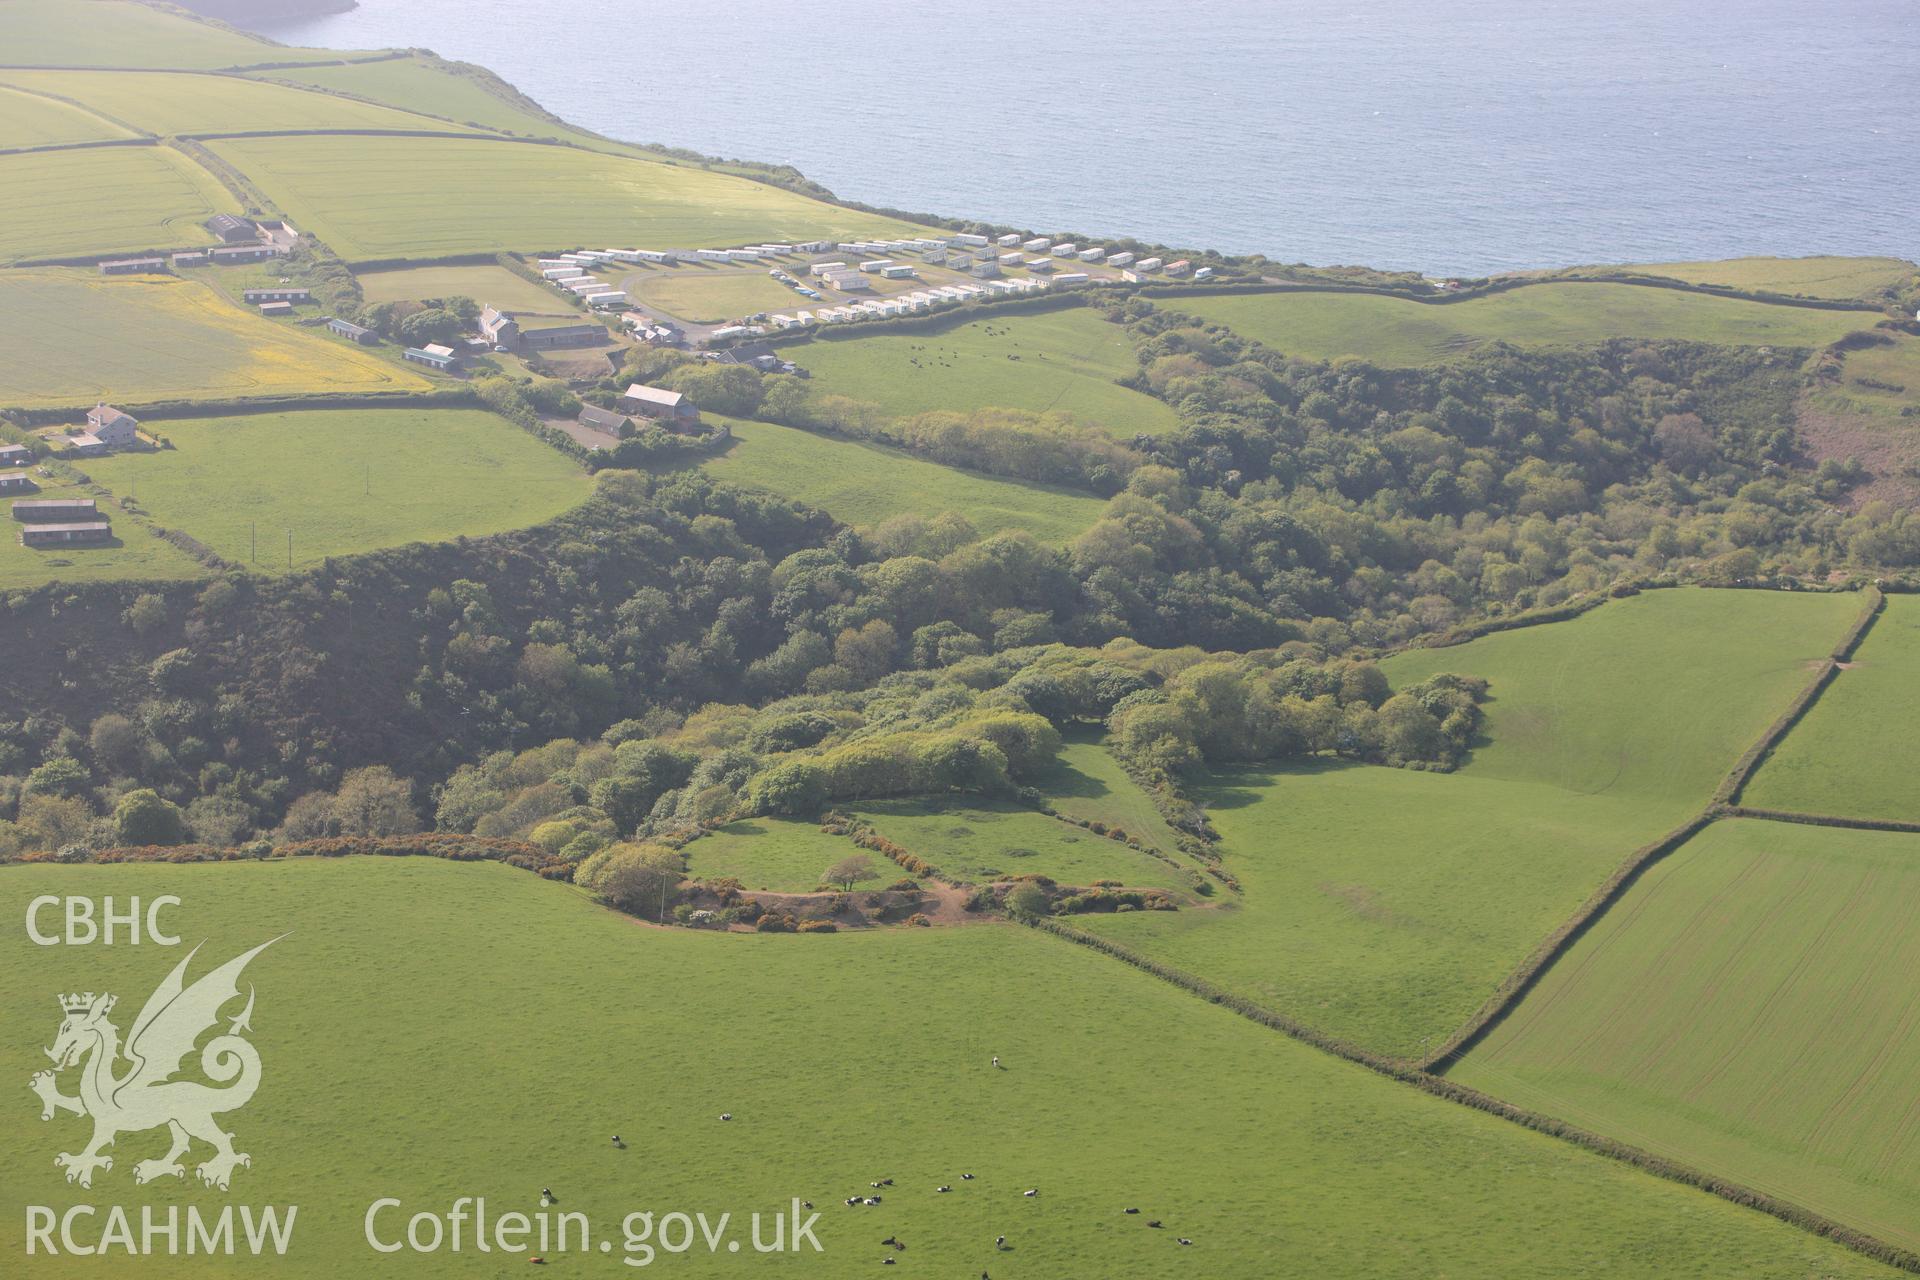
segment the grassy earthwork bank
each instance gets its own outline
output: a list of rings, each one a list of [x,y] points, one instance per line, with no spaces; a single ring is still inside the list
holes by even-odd
[[[1177,418],[1170,405],[1115,383],[1139,372],[1128,334],[1089,308],[1078,308],[974,321],[930,332],[810,342],[787,353],[812,371],[822,390],[876,403],[896,417],[940,409],[964,412],[990,407],[1064,412],[1122,438],[1173,431]]]
[[[1854,330],[1871,328],[1877,317],[1858,311],[1780,305],[1711,296],[1677,289],[1605,283],[1545,283],[1449,303],[1429,303],[1376,295],[1293,292],[1180,296],[1164,300],[1167,308],[1220,324],[1282,352],[1310,360],[1354,356],[1382,366],[1421,366],[1461,356],[1492,340],[1533,347],[1594,343],[1615,338],[1670,338],[1731,345],[1823,346]]]
[[[78,268],[0,272],[0,340],[12,357],[0,373],[0,404],[31,408],[88,405],[99,399],[136,403],[175,399],[234,399],[251,396],[426,391],[432,384],[396,363],[319,331],[268,320],[228,302],[206,285],[169,276],[106,277]]]
[[[745,889],[789,893],[808,893],[822,886],[826,869],[862,851],[844,836],[826,833],[815,821],[775,817],[758,817],[729,823],[685,846],[689,875],[709,881],[725,877],[736,878]],[[906,874],[899,866],[879,855],[870,855],[873,873],[855,882],[855,889],[877,889],[901,879]]]
[[[1106,503],[1093,495],[1047,485],[969,472],[923,460],[903,451],[772,424],[707,416],[730,424],[736,440],[728,450],[704,465],[715,478],[772,492],[822,508],[849,525],[872,526],[898,514],[962,513],[983,535],[1007,529],[1023,529],[1045,542],[1064,544],[1097,520]]]
[[[1914,731],[1920,720],[1920,597],[1892,594],[1861,646],[1812,707],[1758,769],[1741,799],[1754,807],[1851,817],[1920,821],[1920,759],[1916,758]]]
[[[162,452],[124,453],[83,463],[86,471],[120,497],[131,498],[160,525],[186,532],[227,559],[266,571],[287,571],[288,534],[293,535],[294,568],[325,558],[416,541],[444,541],[541,523],[587,498],[592,482],[576,465],[509,422],[482,410],[395,408],[374,410],[323,410],[172,420],[148,424],[173,446]]]
[[[968,804],[900,800],[862,803],[851,808],[880,834],[933,865],[948,879],[984,883],[1030,874],[1046,876],[1063,885],[1084,887],[1108,879],[1130,888],[1191,889],[1191,878],[1164,860],[1034,810],[986,801]]]
[[[657,1256],[677,1274],[731,1276],[762,1269],[836,1277],[879,1265],[883,1236],[908,1242],[901,1273],[1174,1277],[1273,1274],[1538,1276],[1542,1256],[1567,1276],[1870,1277],[1893,1272],[1772,1219],[1404,1087],[1310,1049],[1094,953],[1015,928],[881,930],[822,936],[712,934],[642,928],[562,887],[496,864],[349,859],[203,866],[35,867],[0,870],[0,909],[17,921],[35,894],[181,896],[170,920],[182,937],[207,940],[193,975],[283,933],[246,971],[263,1082],[251,1103],[223,1119],[253,1163],[234,1174],[234,1202],[300,1206],[282,1276],[453,1276],[525,1266],[521,1255],[373,1253],[362,1235],[367,1206],[382,1196],[404,1203],[379,1229],[468,1196],[487,1196],[490,1213],[536,1212],[542,1186],[619,1248],[621,1219],[633,1210],[733,1212],[735,1238],[748,1239],[747,1215],[812,1199],[824,1252],[772,1261],[750,1251]],[[35,948],[18,928],[7,935],[0,1018],[20,1031],[0,1047],[0,1074],[21,1081],[43,1066],[60,1016],[54,991],[113,991],[121,1030],[183,952],[153,947]],[[0,1130],[0,1246],[18,1254],[24,1204],[202,1205],[208,1193],[170,1179],[134,1186],[130,1165],[165,1148],[163,1132],[125,1133],[90,1191],[66,1185],[51,1155],[83,1144],[83,1123],[68,1115],[43,1125],[30,1112]],[[36,1257],[36,1277],[129,1275],[125,1257]],[[143,1258],[138,1273],[160,1280],[206,1275],[204,1258]],[[831,1116],[833,1141],[792,1141],[798,1113],[811,1106]],[[839,1202],[891,1177],[877,1207]],[[612,1265],[548,1251],[552,1267]],[[904,1106],[902,1081],[926,1082]]]
[[[1913,1098],[1920,1092],[1920,990],[1898,977],[1920,970],[1920,936],[1909,926],[1920,901],[1920,836],[1736,820],[1714,824],[1647,872],[1450,1074],[1464,1083],[1794,1202],[1908,1248],[1920,1247],[1920,1127]]]
[[[406,260],[502,250],[543,250],[587,243],[620,247],[672,247],[912,234],[909,225],[815,201],[781,189],[721,173],[564,147],[497,140],[363,136],[306,136],[225,140],[211,144],[216,152],[255,182],[304,230],[312,232],[348,261]]]
[[[1388,1055],[1416,1057],[1435,1048],[1633,851],[1705,806],[1722,775],[1812,677],[1805,664],[1828,650],[1858,612],[1855,597],[1689,590],[1650,592],[1563,622],[1492,635],[1458,647],[1408,652],[1384,664],[1398,686],[1444,671],[1489,679],[1486,740],[1459,771],[1448,775],[1339,764],[1225,773],[1195,792],[1220,836],[1226,868],[1241,881],[1244,897],[1208,911],[1091,918],[1085,927],[1243,994],[1329,1034]]]

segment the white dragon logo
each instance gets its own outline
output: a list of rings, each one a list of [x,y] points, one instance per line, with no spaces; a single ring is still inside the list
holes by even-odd
[[[239,995],[238,977],[249,962],[279,938],[275,937],[185,986],[184,974],[198,947],[177,965],[146,1002],[131,1028],[123,1052],[118,1029],[108,1020],[117,998],[90,992],[60,997],[64,1017],[53,1047],[45,1051],[56,1066],[33,1076],[29,1087],[41,1098],[43,1122],[62,1110],[94,1119],[94,1137],[82,1153],[60,1153],[54,1160],[69,1182],[90,1188],[95,1170],[112,1170],[113,1159],[101,1153],[119,1134],[167,1126],[173,1142],[165,1157],[140,1161],[133,1166],[136,1184],[162,1177],[185,1177],[180,1160],[196,1137],[216,1150],[195,1172],[202,1182],[226,1191],[236,1166],[251,1166],[251,1156],[236,1150],[214,1117],[240,1108],[254,1096],[262,1073],[257,1049],[239,1034],[248,1030],[255,999],[249,986],[246,1007],[200,1053],[201,1072],[224,1088],[174,1078],[202,1034],[217,1024],[221,1008]],[[55,1074],[83,1063],[77,1098],[59,1093]],[[114,1072],[122,1053],[132,1065],[121,1075]]]

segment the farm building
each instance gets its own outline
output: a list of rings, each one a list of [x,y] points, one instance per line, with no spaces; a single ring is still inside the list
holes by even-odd
[[[630,412],[661,420],[675,426],[698,422],[698,410],[683,394],[634,382],[620,399],[620,407]]]
[[[339,318],[327,319],[326,327],[335,334],[361,345],[377,345],[379,341],[378,335],[367,328]]]
[[[479,333],[493,345],[511,347],[518,342],[520,333],[519,326],[511,314],[500,311],[490,306],[483,307],[479,321]]]
[[[24,472],[18,470],[9,472],[0,472],[0,494],[16,495],[38,491],[38,485],[31,476]]]
[[[146,257],[120,260],[104,261],[99,264],[99,272],[104,275],[163,274],[167,272],[166,262],[158,257]]]
[[[542,350],[597,345],[607,340],[607,330],[599,324],[579,323],[539,329],[522,329],[519,336],[522,344],[530,350]]]
[[[85,432],[69,435],[65,440],[65,451],[82,456],[94,456],[103,455],[109,452],[108,448],[98,437]]]
[[[632,421],[628,416],[614,411],[587,405],[582,408],[577,417],[577,422],[585,427],[619,437],[628,433],[632,427]]]
[[[95,499],[65,499],[19,500],[12,503],[11,512],[13,519],[20,522],[41,523],[58,523],[99,519]]]
[[[265,316],[275,316],[291,314],[293,310],[293,304],[285,301],[271,301],[258,304],[258,311]]]
[[[112,538],[111,524],[106,521],[37,524],[24,527],[20,533],[20,544],[29,547],[60,546],[106,542]]]
[[[87,431],[109,447],[125,447],[137,443],[138,420],[117,408],[101,403],[87,413]]]
[[[202,226],[225,244],[239,244],[258,240],[258,227],[250,220],[233,214],[221,213],[206,220]]]
[[[430,344],[419,348],[407,348],[402,353],[405,360],[426,366],[442,372],[453,371],[458,365],[458,355],[450,348],[442,345]]]
[[[300,233],[291,223],[281,219],[262,219],[257,222],[259,233],[269,243],[289,248],[297,241]]]
[[[171,265],[176,268],[188,268],[203,267],[209,265],[211,260],[207,251],[185,251],[171,254]]]
[[[212,249],[209,255],[214,265],[232,265],[262,261],[285,256],[288,250],[279,245],[253,244]]]
[[[28,466],[33,460],[33,452],[25,446],[14,444],[0,444],[0,467]]]

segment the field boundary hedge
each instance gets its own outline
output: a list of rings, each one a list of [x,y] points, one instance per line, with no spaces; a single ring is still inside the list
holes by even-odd
[[[1853,654],[1884,607],[1884,596],[1876,587],[1866,589],[1864,608],[1841,639],[1821,662],[1818,675],[1734,765],[1715,792],[1712,801],[1715,806],[1735,805],[1754,773],[1776,746],[1807,713],[1841,670],[1839,665]]]
[[[1473,1048],[1519,1004],[1552,966],[1630,888],[1648,866],[1690,840],[1719,816],[1718,809],[1709,808],[1652,842],[1637,849],[1595,890],[1576,912],[1545,939],[1452,1036],[1418,1065],[1425,1072],[1442,1072]]]
[[[471,385],[438,388],[424,393],[398,391],[333,395],[317,394],[251,398],[243,400],[173,400],[144,403],[124,402],[120,407],[145,422],[216,416],[224,417],[313,410],[346,409],[389,409],[401,404],[432,408],[464,408],[485,407]],[[75,413],[84,411],[78,407],[22,409],[8,411],[31,425],[50,425],[70,421]]]
[[[1822,299],[1809,296],[1742,290],[1729,286],[1710,285],[1630,272],[1615,272],[1602,274],[1497,279],[1439,294],[1422,293],[1375,284],[1343,284],[1332,282],[1262,282],[1237,286],[1209,281],[1178,284],[1147,285],[1136,292],[1145,299],[1227,295],[1286,293],[1318,293],[1363,294],[1395,298],[1430,306],[1445,306],[1525,288],[1557,284],[1612,284],[1671,290],[1767,304],[1819,310],[1849,311],[1885,315],[1885,306],[1862,299]]]
[[[1375,1054],[1311,1028],[1177,968],[1163,964],[1129,948],[1050,918],[1015,916],[1020,923],[1112,957],[1267,1028],[1443,1100],[1469,1107],[1672,1181],[1701,1190],[1738,1205],[1757,1210],[1868,1257],[1906,1271],[1920,1273],[1920,1254],[1891,1244],[1794,1203],[1537,1112],[1523,1108],[1414,1066]]]
[[[1863,818],[1736,805],[1724,809],[1724,817],[1741,818],[1816,826],[1875,831],[1920,834],[1920,821],[1892,819]]]
[[[52,852],[36,852],[0,860],[0,865],[106,865],[152,863],[183,864],[286,860],[295,858],[386,857],[430,857],[462,862],[496,861],[541,874],[543,878],[566,879],[574,864],[526,841],[442,832],[425,832],[408,835],[325,837],[274,845],[264,840],[243,846],[218,846],[194,843],[163,846],[117,846],[91,851],[84,859],[64,859]]]
[[[1497,989],[1465,1024],[1419,1064],[1422,1070],[1442,1073],[1473,1048],[1518,1005],[1559,958],[1629,889],[1647,867],[1680,846],[1713,822],[1728,814],[1746,780],[1769,751],[1803,716],[1838,671],[1838,662],[1851,654],[1883,607],[1884,596],[1870,587],[1863,610],[1820,664],[1819,673],[1732,767],[1703,810],[1681,826],[1633,852],[1562,926],[1549,935]]]

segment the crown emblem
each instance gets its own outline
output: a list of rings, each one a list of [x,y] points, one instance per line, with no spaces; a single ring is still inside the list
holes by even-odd
[[[63,1012],[69,1015],[89,1011],[96,997],[95,992],[65,994],[59,998]],[[112,1010],[116,998],[107,996],[102,1009],[103,1014]]]

